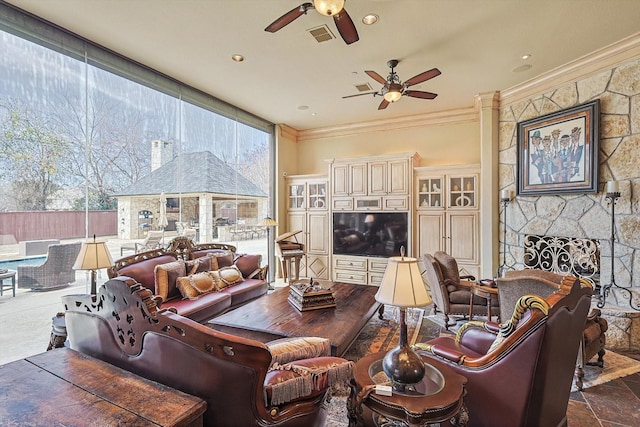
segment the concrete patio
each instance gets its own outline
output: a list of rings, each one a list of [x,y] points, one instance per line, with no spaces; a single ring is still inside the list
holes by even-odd
[[[0,365],[45,351],[50,338],[52,318],[59,312],[64,311],[61,301],[63,295],[89,293],[90,281],[90,271],[77,271],[75,281],[65,288],[43,292],[35,292],[28,289],[17,288],[15,298],[9,290],[0,297],[0,349]],[[266,263],[266,237],[229,243],[237,246],[239,253],[263,253],[263,263]],[[120,253],[120,245],[132,241],[113,238],[101,238],[107,241],[107,245],[114,260],[121,258]],[[20,259],[17,245],[0,245],[0,260]],[[98,287],[108,279],[106,270],[99,270],[97,276]],[[84,239],[64,240],[64,242],[83,241]],[[173,236],[167,236],[166,241],[170,240]],[[134,252],[125,252],[125,256]]]

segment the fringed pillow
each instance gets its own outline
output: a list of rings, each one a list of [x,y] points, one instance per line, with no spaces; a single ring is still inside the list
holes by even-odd
[[[264,391],[265,395],[264,398],[268,405],[279,405],[297,400],[319,392],[323,389],[348,382],[353,376],[353,372],[355,363],[341,358],[333,357],[329,357],[335,361],[327,365],[317,366],[312,359],[302,360],[281,365],[277,363],[270,368],[269,372],[278,371],[282,373],[287,371],[291,372],[293,376],[283,381],[279,380],[266,386]]]
[[[239,269],[235,266],[230,266],[228,267],[222,267],[215,271],[210,272],[212,277],[215,282],[215,286],[217,290],[221,290],[228,286],[243,282],[244,280],[242,274]]]
[[[282,364],[297,360],[325,356],[329,356],[331,348],[329,339],[318,337],[299,337],[297,338],[285,338],[272,341],[266,344],[272,356],[272,364],[277,363]]]
[[[177,286],[184,299],[194,300],[205,294],[216,290],[216,283],[210,272],[203,272],[201,273],[193,274],[186,277],[181,277],[177,279]]]

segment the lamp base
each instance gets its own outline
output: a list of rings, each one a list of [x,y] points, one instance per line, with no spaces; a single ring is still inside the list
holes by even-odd
[[[406,391],[407,387],[420,383],[425,375],[425,366],[421,357],[408,346],[399,345],[387,353],[383,359],[382,363],[383,371],[390,380],[395,391],[402,392]]]

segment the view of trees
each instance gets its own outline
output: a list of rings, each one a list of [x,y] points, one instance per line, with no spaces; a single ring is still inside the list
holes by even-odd
[[[114,195],[150,172],[151,141],[158,140],[172,142],[177,154],[209,150],[268,193],[269,152],[268,135],[206,110],[95,67],[9,34],[0,32],[0,49],[4,52],[0,59],[0,210],[45,210],[64,206],[68,209],[115,209]]]

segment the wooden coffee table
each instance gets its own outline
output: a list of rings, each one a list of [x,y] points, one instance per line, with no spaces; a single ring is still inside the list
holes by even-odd
[[[278,288],[277,290],[232,311],[210,320],[207,324],[213,329],[266,343],[279,338],[312,336],[328,338],[331,342],[331,355],[342,356],[377,309],[381,319],[384,307],[373,298],[378,289],[374,286],[359,285],[321,281],[322,286],[333,290],[336,303],[336,307],[301,312],[288,302],[289,287]]]

